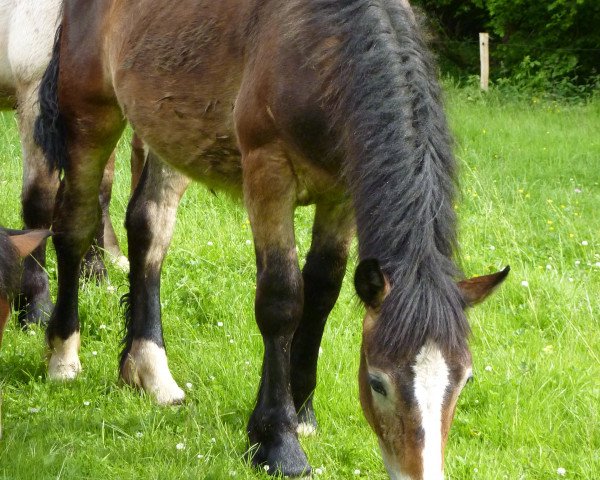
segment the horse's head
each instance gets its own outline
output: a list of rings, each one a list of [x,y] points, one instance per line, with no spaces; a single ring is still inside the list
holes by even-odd
[[[471,355],[465,340],[463,347],[443,348],[429,338],[412,353],[395,352],[391,354],[379,345],[380,339],[374,333],[380,320],[381,306],[393,288],[375,260],[365,260],[360,263],[356,271],[355,284],[357,292],[367,309],[363,324],[363,338],[359,376],[360,398],[364,413],[369,423],[377,435],[386,468],[392,480],[441,480],[443,476],[443,460],[445,445],[459,395],[472,376]],[[461,302],[466,308],[483,300],[505,279],[509,271],[508,267],[499,273],[458,282],[458,292],[462,297]]]
[[[0,346],[2,339],[3,333],[10,311],[10,299],[13,294],[17,293],[19,278],[19,266],[20,259],[28,255],[46,238],[51,234],[46,230],[35,230],[23,231],[5,230],[0,228]]]

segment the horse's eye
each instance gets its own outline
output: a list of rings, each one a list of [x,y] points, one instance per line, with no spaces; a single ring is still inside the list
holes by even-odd
[[[387,394],[385,387],[381,379],[378,378],[373,376],[370,376],[369,381],[369,383],[373,391],[385,397]]]

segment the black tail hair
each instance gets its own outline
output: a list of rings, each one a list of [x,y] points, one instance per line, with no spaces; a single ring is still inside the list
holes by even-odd
[[[119,362],[119,371],[122,371],[129,352],[129,346],[131,342],[132,338],[131,328],[130,328],[132,321],[132,316],[131,293],[126,293],[121,296],[119,304],[121,310],[122,310],[125,320],[124,331],[124,335],[121,341],[124,347],[120,355]]]
[[[44,153],[51,171],[58,171],[61,175],[67,166],[68,161],[65,125],[59,108],[58,95],[59,68],[60,58],[60,45],[62,28],[59,24],[56,32],[51,60],[42,78],[39,90],[39,99],[40,113],[35,122],[34,137],[35,141],[40,147]]]

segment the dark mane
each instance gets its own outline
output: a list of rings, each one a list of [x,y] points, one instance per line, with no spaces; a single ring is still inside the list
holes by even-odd
[[[446,350],[456,347],[465,347],[469,329],[455,280],[461,276],[452,259],[456,250],[456,219],[453,207],[455,195],[456,164],[451,149],[451,140],[442,106],[435,64],[427,49],[414,16],[396,0],[312,0],[300,2],[294,7],[302,11],[302,26],[294,29],[295,40],[319,74],[326,94],[323,99],[325,110],[330,114],[346,160],[344,172],[354,200],[358,233],[360,259],[376,258],[394,287],[382,306],[381,315],[374,333],[376,348],[389,355],[413,354],[429,337]]]
[[[0,227],[0,297],[5,298],[12,298],[12,295],[16,293],[19,285],[20,275],[20,262],[19,256],[15,248],[11,242],[7,233]]]

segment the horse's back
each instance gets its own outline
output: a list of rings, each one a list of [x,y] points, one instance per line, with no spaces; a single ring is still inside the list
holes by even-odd
[[[242,169],[241,155],[260,144],[278,139],[301,157],[322,160],[329,150],[326,119],[318,104],[318,94],[314,92],[314,76],[285,33],[289,20],[284,17],[285,8],[278,2],[227,0],[217,2],[206,0],[183,0],[173,3],[162,0],[142,0],[138,2],[92,0],[92,4],[79,0],[69,0],[62,33],[68,32],[67,50],[61,50],[61,72],[66,65],[74,81],[82,84],[79,88],[65,87],[79,95],[82,89],[108,90],[136,131],[157,155],[188,175],[216,187],[241,186]],[[94,86],[92,81],[82,81],[99,68],[104,76],[103,85]]]

